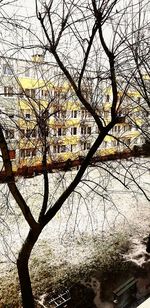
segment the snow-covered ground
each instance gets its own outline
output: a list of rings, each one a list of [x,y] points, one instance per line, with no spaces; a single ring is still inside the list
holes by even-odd
[[[91,237],[95,235],[102,235],[116,231],[127,232],[135,237],[141,237],[145,234],[150,231],[149,216],[150,218],[150,204],[146,197],[150,197],[150,173],[148,169],[150,166],[148,159],[133,160],[118,162],[119,161],[100,164],[96,167],[89,167],[81,182],[78,186],[75,191],[65,203],[52,221],[44,229],[34,249],[34,255],[38,258],[47,258],[47,254],[57,256],[49,261],[56,263],[68,261],[74,264],[84,261],[92,254],[92,241]],[[6,185],[2,184],[0,187],[0,260],[1,273],[16,260],[16,256],[28,231],[28,227],[18,207],[10,194]],[[42,203],[43,191],[43,176],[41,175],[30,179],[18,179],[17,185],[27,202],[35,216],[37,217]],[[49,186],[49,206],[52,206],[57,198],[74,177],[77,170],[65,172],[60,172],[49,174],[50,185]],[[89,242],[84,241],[86,236]],[[78,250],[75,248],[78,244]]]

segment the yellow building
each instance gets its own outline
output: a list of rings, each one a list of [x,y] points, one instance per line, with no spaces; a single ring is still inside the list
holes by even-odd
[[[56,67],[44,61],[40,55],[35,55],[31,61],[0,57],[1,67],[1,94],[0,98],[1,122],[3,126],[8,144],[14,170],[28,166],[36,166],[42,162],[44,150],[46,150],[48,163],[59,161],[74,160],[85,155],[90,148],[98,133],[96,125],[91,115],[81,105],[71,88],[60,78]],[[136,144],[141,144],[140,132],[138,128],[142,125],[142,121],[139,116],[140,112],[140,108],[135,104],[131,104],[130,98],[135,97],[139,99],[139,93],[128,93],[128,96],[121,105],[120,112],[122,116],[122,122],[115,125],[109,135],[105,137],[104,141],[97,153],[102,156],[122,151],[127,147],[132,147]],[[98,108],[105,125],[110,121],[110,111],[112,96],[110,89],[106,88],[103,94],[103,100],[102,105]],[[118,95],[118,104],[121,98],[121,91]],[[55,80],[52,76],[56,76]]]

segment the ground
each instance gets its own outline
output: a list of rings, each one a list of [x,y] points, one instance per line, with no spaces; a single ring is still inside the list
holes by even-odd
[[[38,295],[44,294],[45,286],[48,290],[48,285],[53,284],[53,292],[59,285],[64,287],[64,282],[72,280],[72,274],[76,281],[85,274],[90,267],[93,269],[93,264],[106,264],[110,265],[114,251],[121,255],[122,251],[121,244],[123,245],[123,253],[130,247],[130,252],[127,257],[131,260],[139,246],[134,244],[135,239],[140,243],[143,237],[149,233],[149,226],[150,208],[146,196],[149,192],[149,173],[147,170],[149,166],[148,158],[134,161],[114,162],[100,165],[96,168],[90,167],[86,173],[82,181],[74,193],[63,206],[61,210],[43,231],[33,251],[30,265],[31,269],[32,282],[34,279],[34,287]],[[17,280],[10,281],[14,272],[16,257],[24,238],[28,231],[28,227],[9,192],[5,184],[1,186],[1,223],[0,227],[1,239],[0,246],[1,274],[3,285],[11,284],[15,284],[17,290],[13,293],[18,293]],[[29,179],[18,179],[17,184],[27,202],[36,216],[41,204],[43,188],[42,175]],[[50,186],[49,201],[52,205],[60,193],[76,174],[76,169],[71,172],[62,172],[50,174]],[[1,285],[1,304],[6,295],[4,289]],[[100,291],[98,282],[95,287],[99,293]],[[109,172],[112,172],[115,177],[113,180]],[[145,197],[140,187],[146,192]],[[54,278],[50,284],[50,277]],[[44,280],[41,286],[41,278]],[[139,257],[138,262],[142,262]]]

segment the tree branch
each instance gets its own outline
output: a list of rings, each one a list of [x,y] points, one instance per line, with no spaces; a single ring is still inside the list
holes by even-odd
[[[103,129],[103,125],[102,122],[97,114],[90,104],[87,101],[82,94],[80,89],[78,88],[69,71],[62,62],[54,47],[54,46],[51,45],[51,41],[48,34],[43,21],[42,19],[39,19],[41,23],[41,25],[43,29],[47,39],[50,45],[50,48],[46,47],[49,52],[52,53],[58,65],[65,75],[70,83],[79,99],[84,106],[89,112],[93,117],[94,118],[97,125],[100,130]]]
[[[71,183],[58,199],[52,208],[49,209],[43,218],[42,223],[45,226],[56,214],[60,209],[63,204],[70,195],[72,193],[79,183],[86,169],[89,164],[91,159],[104,139],[110,129],[114,126],[115,122],[112,121],[112,122],[108,124],[106,128],[103,128],[103,132],[102,130],[99,135],[93,144],[87,155],[74,179]]]

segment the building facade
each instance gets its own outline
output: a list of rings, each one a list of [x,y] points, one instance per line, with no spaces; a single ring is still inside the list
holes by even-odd
[[[13,58],[0,57],[0,73],[1,77],[0,86],[0,122],[3,128],[8,145],[14,171],[25,166],[34,166],[41,164],[44,151],[46,150],[47,154],[47,160],[49,164],[54,161],[61,161],[74,160],[85,155],[91,147],[98,134],[98,130],[92,116],[86,109],[82,107],[72,89],[63,79],[56,66],[44,61],[41,55],[34,55],[31,60],[21,60]],[[132,148],[136,145],[140,145],[144,140],[139,130],[143,124],[141,110],[139,104],[133,103],[133,99],[138,102],[140,99],[140,95],[129,91],[120,108],[121,122],[115,125],[109,135],[105,137],[104,141],[95,155],[102,156],[123,151],[128,148]],[[109,87],[104,86],[101,105],[96,106],[97,111],[105,124],[109,122],[111,114],[110,108],[111,106],[112,94]],[[118,105],[122,98],[121,91],[118,95]],[[2,160],[1,158],[1,170],[3,169]],[[85,95],[89,95],[88,91],[85,91]]]

